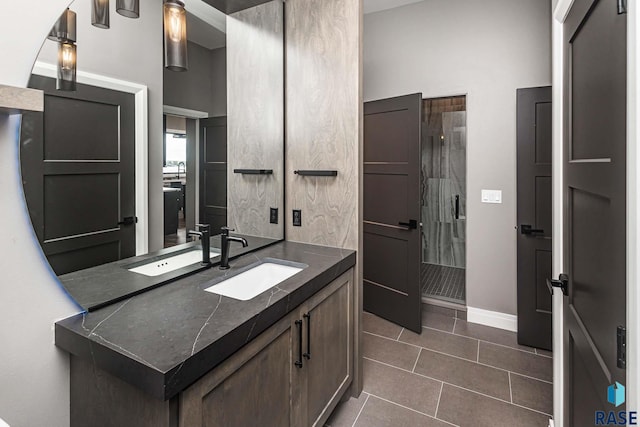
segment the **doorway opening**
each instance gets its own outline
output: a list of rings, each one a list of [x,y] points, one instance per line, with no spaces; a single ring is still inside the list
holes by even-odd
[[[422,243],[420,276],[422,296],[462,305],[466,304],[466,166],[466,95],[452,97],[423,99],[421,155],[421,235]]]
[[[164,208],[164,248],[187,243],[186,217],[187,161],[187,141],[186,118],[177,116],[165,115],[163,182]]]

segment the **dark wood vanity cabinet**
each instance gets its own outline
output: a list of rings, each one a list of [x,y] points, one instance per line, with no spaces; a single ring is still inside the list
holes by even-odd
[[[215,426],[242,427],[251,425],[270,426],[322,426],[352,382],[353,362],[353,270],[350,269],[236,353],[230,358],[186,390],[179,396],[179,415],[181,427],[211,427]]]
[[[197,427],[242,427],[258,425],[262,427],[284,427],[322,426],[351,385],[354,366],[353,354],[354,326],[353,294],[354,288],[352,267],[300,305],[182,392],[168,401],[158,399],[96,367],[89,360],[71,356],[71,427],[78,426]]]

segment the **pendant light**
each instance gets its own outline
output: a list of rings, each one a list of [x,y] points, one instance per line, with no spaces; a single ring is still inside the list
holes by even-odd
[[[58,42],[58,57],[56,87],[58,90],[71,91],[76,91],[76,85],[77,53],[75,44],[76,38],[76,13],[67,8],[54,25],[48,37],[48,39]]]
[[[187,48],[186,17],[186,12],[184,8],[184,3],[178,0],[165,0],[163,5],[164,13],[164,45],[165,67],[170,70],[175,71],[187,71],[188,67]]]
[[[110,27],[109,4],[109,0],[91,0],[91,22],[93,26],[103,29],[107,29]]]
[[[116,0],[116,11],[121,15],[126,17],[135,19],[139,18],[139,0]]]
[[[64,41],[69,41],[76,42],[76,13],[67,8],[54,25],[47,39],[57,42]]]
[[[70,91],[75,91],[76,89],[77,52],[75,43],[71,41],[60,41],[58,45],[58,60],[56,86],[57,90]]]

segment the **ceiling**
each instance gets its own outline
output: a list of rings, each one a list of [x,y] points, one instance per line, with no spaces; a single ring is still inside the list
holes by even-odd
[[[226,45],[226,34],[222,31],[212,26],[189,12],[187,12],[187,28],[188,40],[208,49],[215,49],[223,47]]]
[[[364,0],[364,12],[365,14],[377,12],[402,6],[422,1],[424,0]]]
[[[225,23],[225,19],[224,14],[201,0],[185,0],[185,4],[187,12],[188,39],[192,42],[211,50],[226,46]],[[364,0],[364,13],[367,14],[381,11],[419,2],[424,0]]]

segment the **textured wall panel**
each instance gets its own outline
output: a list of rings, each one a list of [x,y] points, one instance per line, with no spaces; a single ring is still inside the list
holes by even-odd
[[[360,185],[359,180],[361,107],[360,76],[361,63],[360,44],[361,5],[359,0],[286,0],[287,78],[287,142],[286,146],[287,240],[354,249],[358,249],[359,237],[359,215]],[[338,177],[300,177],[292,172],[297,169],[338,169]],[[291,223],[291,209],[302,209],[302,227],[293,227]]]
[[[230,15],[227,20],[228,154],[228,225],[240,233],[272,238],[283,238],[283,154],[284,132],[284,59],[283,34],[284,9],[281,0],[277,0]],[[273,169],[273,175],[243,175],[234,173],[232,169]],[[279,208],[280,224],[269,224],[269,211],[271,207]]]

